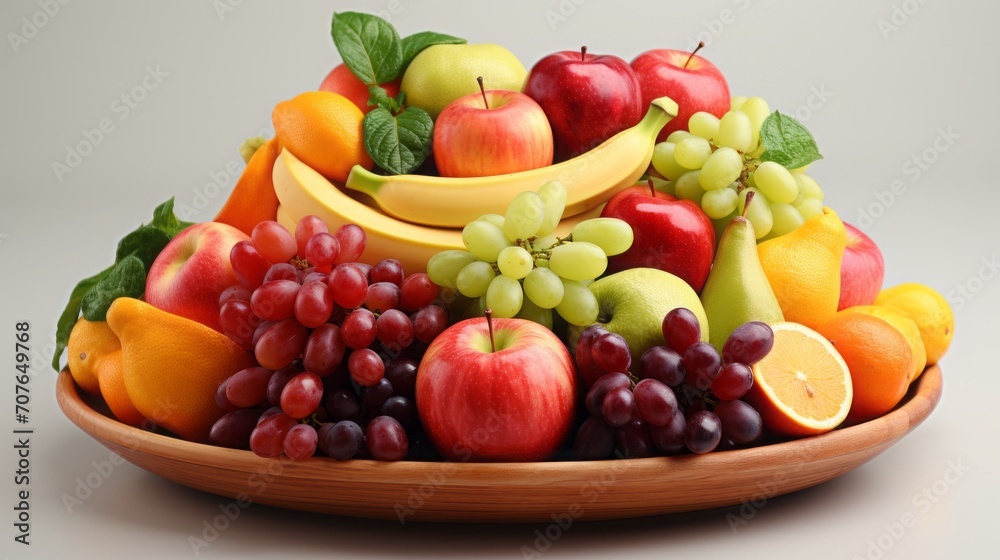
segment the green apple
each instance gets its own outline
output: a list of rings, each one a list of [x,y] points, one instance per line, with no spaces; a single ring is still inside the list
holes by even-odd
[[[441,44],[431,46],[420,52],[408,66],[402,78],[401,89],[406,95],[405,104],[425,109],[434,119],[450,103],[459,98],[479,91],[477,77],[483,76],[485,90],[501,90],[520,91],[528,71],[512,52],[496,44]]]
[[[632,363],[637,364],[643,353],[651,347],[664,344],[662,329],[663,318],[671,310],[680,307],[687,307],[696,315],[701,326],[701,341],[708,341],[709,331],[707,316],[697,294],[685,281],[670,273],[658,269],[646,268],[632,268],[607,276],[589,285],[599,304],[598,321],[610,332],[620,334],[627,342],[632,355]],[[570,347],[574,347],[583,327],[572,327],[570,334]]]

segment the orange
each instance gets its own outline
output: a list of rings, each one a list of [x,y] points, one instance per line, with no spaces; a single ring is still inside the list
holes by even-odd
[[[107,314],[108,324],[121,340],[124,384],[129,398],[142,415],[184,439],[201,442],[206,441],[211,425],[224,414],[215,403],[215,393],[220,383],[239,370],[256,365],[254,357],[224,335],[200,323],[163,311],[136,299],[123,297],[115,300]]]
[[[276,219],[278,202],[272,179],[273,167],[281,148],[276,138],[272,138],[259,147],[250,159],[226,202],[212,221],[229,224],[249,236],[258,222]]]
[[[745,399],[761,414],[766,429],[773,434],[785,436],[807,436],[829,431],[841,424],[847,416],[855,393],[847,363],[829,341],[808,327],[793,322],[781,322],[771,325],[774,335],[774,345],[766,357],[753,366],[754,384]]]
[[[924,344],[919,329],[914,321],[900,311],[884,305],[863,305],[846,308],[838,313],[862,313],[878,317],[887,321],[905,337],[912,353],[913,368],[910,378],[910,382],[916,379],[923,371],[926,365],[927,356]]]
[[[353,102],[339,94],[323,91],[312,91],[303,93],[290,100],[280,102],[275,106],[272,117],[278,142],[305,163],[332,181],[344,183],[352,167],[357,164],[369,170],[375,165],[365,149],[362,128],[364,114]]]
[[[942,295],[928,286],[916,283],[905,283],[881,291],[876,298],[876,304],[890,306],[904,313],[914,321],[919,329],[927,354],[927,365],[934,365],[948,352],[954,332],[955,324],[954,315],[948,302]]]
[[[123,372],[122,352],[120,349],[102,358],[97,370],[101,394],[114,415],[118,420],[126,424],[137,427],[142,424],[145,418],[136,408],[129,397],[125,387]]]
[[[115,351],[120,350],[121,346],[118,338],[106,322],[102,321],[92,322],[80,317],[71,331],[67,344],[68,366],[71,374],[78,386],[88,393],[94,395],[100,395],[99,381],[97,372],[99,364],[103,357]]]
[[[854,389],[854,397],[847,420],[852,423],[863,422],[880,416],[894,408],[905,395],[913,369],[912,354],[906,338],[886,320],[861,313],[839,313],[816,330],[828,339],[839,352],[849,367]]]

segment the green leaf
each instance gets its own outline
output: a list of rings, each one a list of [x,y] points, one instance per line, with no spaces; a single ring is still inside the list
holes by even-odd
[[[141,297],[145,290],[146,268],[142,261],[136,255],[129,255],[116,264],[107,276],[100,280],[83,298],[82,303],[83,317],[89,321],[102,321],[106,320],[107,311],[113,301],[120,297]]]
[[[71,293],[69,300],[57,322],[56,341],[56,347],[53,357],[52,366],[57,372],[61,370],[60,365],[60,358],[67,345],[70,334],[79,317],[83,299],[88,292],[112,271],[112,266],[91,277],[82,280],[76,285]]]
[[[368,86],[370,96],[368,101],[368,105],[373,106],[377,106],[388,110],[395,115],[402,107],[402,103],[388,96],[386,90],[380,86],[374,85]]]
[[[419,167],[430,153],[433,125],[433,121],[427,112],[415,107],[410,107],[394,117],[388,109],[378,108],[368,113],[364,118],[363,127],[366,150],[378,166],[394,174],[403,174],[410,173]]]
[[[394,27],[387,21],[374,15],[355,12],[334,13],[332,24],[332,36],[337,49],[346,66],[366,85],[376,85],[394,80],[401,72],[403,55],[400,38]]]
[[[403,73],[415,57],[418,54],[427,47],[439,44],[465,44],[467,40],[449,35],[429,31],[414,34],[406,37],[401,40],[402,54],[402,62],[400,71],[398,77]]]
[[[765,149],[761,156],[761,161],[772,161],[790,169],[800,168],[822,158],[814,138],[805,126],[793,118],[776,111],[765,119],[761,126],[760,137]]]
[[[171,239],[184,229],[194,224],[193,223],[183,221],[177,218],[173,211],[174,198],[172,197],[160,205],[154,211],[153,220],[151,225],[166,234]]]
[[[171,237],[158,228],[151,225],[143,225],[123,238],[118,245],[116,253],[116,264],[131,255],[138,257],[143,263],[147,271],[155,258],[170,241]]]

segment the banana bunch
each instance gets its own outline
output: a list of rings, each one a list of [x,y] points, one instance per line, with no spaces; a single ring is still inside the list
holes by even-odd
[[[534,190],[550,180],[557,180],[565,185],[568,195],[564,217],[575,216],[603,204],[618,192],[634,184],[646,171],[650,162],[657,135],[666,123],[677,114],[677,104],[667,96],[652,101],[648,112],[638,124],[617,134],[592,150],[564,162],[541,168],[499,176],[468,178],[448,178],[414,175],[380,176],[357,166],[352,169],[345,186],[370,196],[386,214],[407,222],[431,226],[459,228],[487,213],[503,214],[506,207],[521,192]]]
[[[283,149],[275,163],[273,171],[273,183],[278,200],[277,221],[287,229],[293,232],[298,221],[304,216],[315,215],[324,220],[332,231],[344,224],[353,223],[363,228],[368,236],[362,260],[372,264],[386,258],[399,259],[407,272],[424,271],[430,258],[441,251],[464,248],[461,229],[432,227],[405,222],[383,213],[351,197],[289,152]],[[606,200],[602,200],[590,210],[562,220],[556,230],[558,236],[566,236],[576,224],[584,220],[598,217]],[[489,212],[481,208],[471,221]],[[536,190],[540,184],[533,185],[530,190]]]

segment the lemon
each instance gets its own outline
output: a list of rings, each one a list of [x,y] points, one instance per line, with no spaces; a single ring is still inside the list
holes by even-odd
[[[928,286],[916,283],[905,283],[881,291],[875,300],[876,305],[885,305],[897,309],[905,314],[917,324],[926,350],[928,366],[938,362],[948,350],[954,333],[955,322],[952,310],[946,299],[939,293]]]

